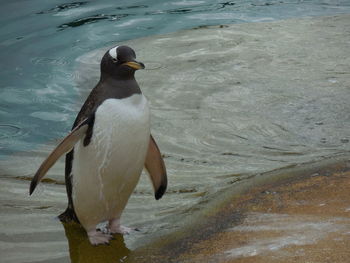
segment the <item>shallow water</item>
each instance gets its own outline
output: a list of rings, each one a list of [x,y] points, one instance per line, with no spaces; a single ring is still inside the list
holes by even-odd
[[[232,28],[205,28],[204,25],[269,21],[281,18],[349,13],[350,7],[348,1],[259,1],[254,3],[243,1],[221,3],[214,1],[123,2],[117,7],[113,1],[61,3],[43,1],[35,6],[19,1],[4,4],[2,8],[1,63],[0,117],[1,207],[1,253],[8,262],[68,261],[69,255],[68,247],[76,246],[77,241],[67,241],[64,228],[55,217],[65,208],[66,200],[63,182],[63,162],[59,163],[48,173],[53,180],[41,185],[33,197],[28,198],[28,180],[51,149],[69,129],[85,97],[98,80],[98,64],[102,53],[109,47],[126,40],[136,50],[139,60],[145,62],[147,70],[137,73],[137,78],[151,105],[153,132],[164,154],[169,173],[169,190],[163,200],[157,202],[153,200],[151,186],[144,175],[128,206],[123,219],[125,224],[138,227],[142,230],[114,243],[125,249],[118,255],[127,256],[129,250],[144,244],[150,237],[181,226],[181,217],[191,214],[194,204],[204,201],[217,191],[235,182],[265,171],[349,152],[349,60],[344,51],[348,49],[347,30],[344,21],[333,30],[332,23],[322,27],[320,22],[294,21],[274,25],[254,23]],[[68,238],[80,238],[84,248],[88,246],[80,228],[65,226]],[[165,33],[201,26],[195,30],[139,39],[139,37]]]

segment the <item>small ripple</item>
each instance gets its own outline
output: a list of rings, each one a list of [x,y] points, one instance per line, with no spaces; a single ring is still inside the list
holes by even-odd
[[[195,5],[204,4],[207,2],[203,1],[189,1],[185,0],[185,1],[172,2],[171,4],[173,5],[182,6],[186,6]]]
[[[118,7],[115,9],[120,10],[135,9],[140,8],[148,8],[148,6],[146,5],[134,5],[130,6],[122,7]]]
[[[209,84],[213,84],[222,83],[229,79],[229,76],[226,76],[226,74],[218,72],[215,72],[215,74],[203,74],[198,76],[195,81],[201,83]]]
[[[145,70],[154,70],[162,68],[164,66],[160,63],[156,62],[149,62],[145,61],[145,66],[146,66]]]
[[[349,141],[349,139],[345,138],[343,138],[339,140],[343,143],[348,143]]]
[[[208,11],[207,13],[203,12],[199,12],[198,14],[193,14],[188,16],[189,19],[192,19],[205,21],[212,20],[212,21],[217,20],[232,20],[232,22],[236,22],[247,21],[249,20],[236,13],[232,12],[221,12],[215,13]]]
[[[228,156],[241,156],[237,153],[229,152],[223,152],[225,153],[221,153],[221,155]]]
[[[108,15],[105,14],[99,14],[95,15],[82,18],[77,19],[70,22],[59,25],[58,28],[61,30],[63,30],[67,28],[72,28],[81,26],[87,24],[95,23],[101,20],[116,21],[120,20],[125,17],[129,16],[129,14]]]
[[[288,150],[282,149],[276,147],[266,146],[262,146],[262,148],[267,150],[269,151],[269,155],[286,156],[301,156],[305,153],[301,152]]]
[[[193,12],[193,9],[187,8],[181,8],[183,9],[178,9],[168,10],[167,13],[170,14],[184,14],[188,13]]]
[[[0,139],[3,139],[17,136],[21,134],[21,128],[15,125],[9,124],[0,124]]]
[[[29,115],[35,118],[38,118],[45,121],[49,121],[64,122],[68,120],[69,118],[69,114],[67,113],[54,112],[36,111],[38,112],[33,112]]]
[[[221,6],[218,8],[224,8],[236,5],[236,3],[232,1],[227,1],[229,2],[225,2],[218,4]]]
[[[186,1],[187,4],[182,4],[182,6],[191,6],[189,7],[185,7],[174,9],[158,11],[153,12],[148,14],[159,14],[163,13],[172,14],[190,14],[202,12],[206,12],[210,13],[213,9],[217,9],[218,10],[223,9],[232,10],[232,6],[236,5],[236,3],[232,1],[225,2],[219,3],[216,5],[208,4],[204,1]]]
[[[237,134],[232,133],[232,136],[234,136],[240,139],[247,141],[250,140],[248,138]]]
[[[41,11],[35,14],[43,14],[56,13],[68,10],[68,9],[77,8],[84,5],[88,3],[87,1],[82,1],[80,2],[64,3],[60,5],[55,6],[54,8],[49,8],[51,9]]]
[[[269,2],[255,3],[251,3],[251,6],[256,6],[256,7],[260,6],[258,7],[267,6],[271,6],[279,4],[283,4],[283,1],[277,1],[273,2]]]
[[[204,5],[200,5],[203,3],[197,3],[193,2],[191,5],[191,7],[185,7],[172,9],[164,10],[159,10],[147,12],[146,11],[145,15],[150,15],[169,14],[189,14],[207,11],[210,11],[211,9],[211,5],[206,4]]]
[[[149,18],[137,18],[135,19],[130,19],[122,23],[119,23],[115,26],[120,27],[125,27],[132,26],[130,27],[134,26],[139,23],[143,24],[146,22],[144,21],[149,21],[153,19]]]
[[[35,65],[48,65],[48,64],[60,66],[65,65],[69,64],[68,63],[65,59],[59,58],[60,59],[55,58],[43,57],[35,57],[31,59],[30,62]]]

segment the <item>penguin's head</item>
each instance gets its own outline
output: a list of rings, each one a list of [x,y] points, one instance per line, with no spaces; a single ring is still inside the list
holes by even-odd
[[[133,49],[127,46],[116,46],[107,51],[103,57],[101,63],[101,73],[109,75],[111,77],[122,78],[126,78],[133,77],[136,70],[145,68],[144,64],[140,62],[136,61],[136,55]]]

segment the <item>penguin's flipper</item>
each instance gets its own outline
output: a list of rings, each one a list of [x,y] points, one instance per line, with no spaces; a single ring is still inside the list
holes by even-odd
[[[81,138],[85,135],[88,129],[89,125],[89,120],[88,118],[84,120],[71,131],[62,141],[51,153],[47,158],[41,165],[32,180],[30,186],[29,194],[31,195],[35,189],[37,185],[47,172],[55,163],[61,156],[71,150],[80,138]]]
[[[167,177],[166,168],[159,149],[152,135],[151,134],[150,139],[149,146],[145,162],[145,167],[149,174],[152,181],[155,193],[155,199],[157,200],[161,198],[165,192],[167,187]]]

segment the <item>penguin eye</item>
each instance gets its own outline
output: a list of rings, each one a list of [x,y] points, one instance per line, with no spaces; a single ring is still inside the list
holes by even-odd
[[[113,63],[117,63],[119,61],[115,58],[112,58]]]

